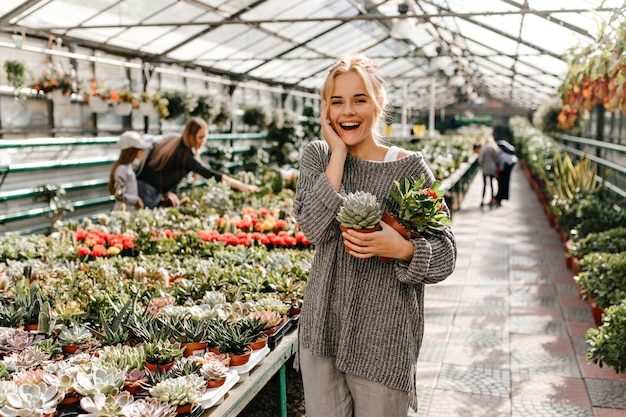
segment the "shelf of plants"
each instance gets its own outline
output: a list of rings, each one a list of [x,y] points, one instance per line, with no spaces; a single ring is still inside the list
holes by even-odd
[[[294,330],[314,250],[294,221],[293,204],[297,175],[286,180],[279,172],[268,171],[240,178],[263,185],[260,194],[244,195],[213,181],[184,192],[181,207],[104,214],[95,219],[67,222],[50,236],[6,233],[0,243],[0,415],[54,415],[67,417],[85,412],[94,415],[164,415],[183,414],[196,415],[222,401],[224,393],[245,382],[256,365],[276,371],[295,351]],[[472,137],[462,146],[456,140],[440,141],[440,151],[429,148],[432,166],[447,174],[471,153]],[[251,364],[236,363],[240,355],[253,358]]]

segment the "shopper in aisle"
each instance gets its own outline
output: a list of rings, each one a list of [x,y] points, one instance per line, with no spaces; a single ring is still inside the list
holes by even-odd
[[[387,197],[394,181],[406,176],[419,177],[425,175],[430,186],[435,180],[421,153],[386,146],[379,141],[378,127],[387,104],[384,83],[374,63],[364,55],[357,54],[339,58],[329,71],[321,92],[322,104],[321,122],[324,141],[312,141],[303,151],[296,194],[295,211],[300,227],[317,248],[305,291],[303,309],[299,319],[299,361],[302,372],[307,417],[406,417],[410,405],[416,408],[415,374],[424,325],[424,285],[442,281],[454,271],[456,257],[456,242],[449,228],[438,234],[406,240],[391,227],[381,222],[382,230],[369,234],[352,231],[342,234],[335,216],[348,193],[360,190],[372,193],[381,201]],[[389,265],[380,261],[379,256],[394,258]]]
[[[479,147],[479,153],[478,162],[481,168],[483,181],[481,208],[484,204],[484,200],[487,189],[489,185],[490,195],[488,205],[496,205],[494,184],[496,177],[496,165],[498,150],[492,139],[489,139]]]
[[[126,131],[119,138],[118,145],[121,149],[118,160],[114,163],[110,171],[108,188],[109,194],[115,196],[115,202],[113,210],[118,210],[133,211],[144,207],[143,201],[138,194],[138,188],[136,176],[132,165],[134,161],[140,159],[146,149],[150,148],[151,144],[143,139],[139,133],[132,131]]]
[[[495,201],[497,206],[501,205],[502,200],[508,200],[509,198],[510,178],[512,170],[517,161],[517,158],[514,153],[515,149],[512,145],[505,141],[502,140],[498,142],[497,167],[498,187],[498,191],[495,197]]]
[[[178,206],[180,202],[179,198],[173,191],[184,177],[190,172],[196,173],[206,178],[214,178],[229,185],[233,188],[243,192],[259,192],[259,187],[245,183],[213,169],[199,158],[200,150],[204,144],[208,133],[208,126],[201,118],[192,117],[185,123],[182,135],[176,135],[168,137],[156,144],[146,159],[139,167],[137,175],[139,190],[139,194],[147,208],[154,208],[160,205]]]

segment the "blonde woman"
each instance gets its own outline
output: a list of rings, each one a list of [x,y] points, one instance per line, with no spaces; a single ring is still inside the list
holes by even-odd
[[[393,186],[393,181],[408,175],[417,178],[424,174],[430,187],[435,179],[421,153],[382,144],[378,139],[378,128],[386,106],[384,83],[374,63],[363,54],[341,57],[330,69],[321,91],[322,107],[321,119],[323,140],[309,143],[303,151],[295,203],[296,217],[301,228],[316,249],[306,288],[303,307],[299,320],[299,362],[302,373],[307,417],[406,417],[410,405],[416,406],[416,368],[424,327],[424,285],[442,281],[454,271],[456,256],[455,238],[449,228],[436,235],[406,240],[390,226],[382,223],[382,230],[369,234],[351,230],[342,234],[335,217],[348,193],[360,190],[372,193],[382,202]],[[379,261],[379,256],[394,258],[389,264]]]
[[[160,205],[178,206],[180,202],[177,195],[173,191],[184,177],[190,172],[196,173],[206,178],[214,178],[229,185],[233,188],[243,192],[250,192],[254,193],[260,191],[257,186],[244,183],[229,176],[213,169],[207,164],[201,160],[199,156],[200,150],[204,145],[208,131],[208,126],[201,118],[191,117],[185,124],[182,135],[171,136],[158,143],[149,155],[137,175],[139,194],[146,208],[154,208]]]

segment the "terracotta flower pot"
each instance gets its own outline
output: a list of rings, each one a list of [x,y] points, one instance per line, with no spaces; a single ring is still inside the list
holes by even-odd
[[[592,315],[595,323],[598,326],[602,325],[602,323],[603,309],[599,308],[596,303],[595,300],[591,299],[589,301],[591,308]]]
[[[245,354],[239,355],[231,355],[230,357],[231,359],[230,366],[240,366],[246,364],[250,360],[251,352],[252,354],[252,349],[248,348],[248,349]]]
[[[67,353],[69,354],[73,354],[77,351],[79,350],[80,346],[62,346],[62,350]]]
[[[187,343],[182,343],[182,345],[185,349],[184,354],[185,357],[203,355],[205,351],[207,344],[206,342],[191,342]]]
[[[370,229],[353,229],[356,230],[357,232],[364,233],[372,233],[378,231],[380,226],[377,226],[377,227]],[[340,225],[340,229],[342,233],[347,231],[349,229],[345,227]],[[350,253],[350,249],[346,246],[345,247],[345,251],[348,253]],[[345,238],[344,241],[345,243]]]
[[[24,330],[29,331],[37,331],[38,329],[38,323],[29,323],[24,326]]]
[[[177,407],[176,410],[177,414],[184,414],[190,412],[193,406],[192,402],[188,404],[182,405]]]
[[[268,342],[269,335],[266,333],[258,339],[250,343],[249,347],[253,350],[259,350],[266,346]]]
[[[411,237],[411,231],[405,228],[393,214],[387,211],[383,211],[382,218],[381,220],[390,226],[394,228],[403,238],[408,239]],[[387,264],[391,262],[392,258],[384,257],[379,257],[382,262]]]
[[[175,362],[171,362],[167,364],[159,365],[154,364],[146,362],[144,366],[152,372],[156,371],[157,368],[162,371],[167,370],[174,366]]]
[[[62,405],[66,405],[75,403],[79,401],[82,397],[82,396],[76,393],[72,393],[74,394],[66,395],[65,397],[61,402],[60,404]]]
[[[223,379],[215,380],[208,380],[206,386],[207,384],[207,388],[217,388],[225,384],[226,378],[221,378]]]

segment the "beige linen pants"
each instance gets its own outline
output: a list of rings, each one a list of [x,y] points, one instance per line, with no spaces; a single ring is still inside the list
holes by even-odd
[[[390,388],[362,377],[342,372],[337,370],[334,363],[334,357],[315,357],[310,354],[310,350],[301,347],[299,351],[300,361],[300,368],[302,373],[307,417],[406,417],[409,409],[409,393]]]

